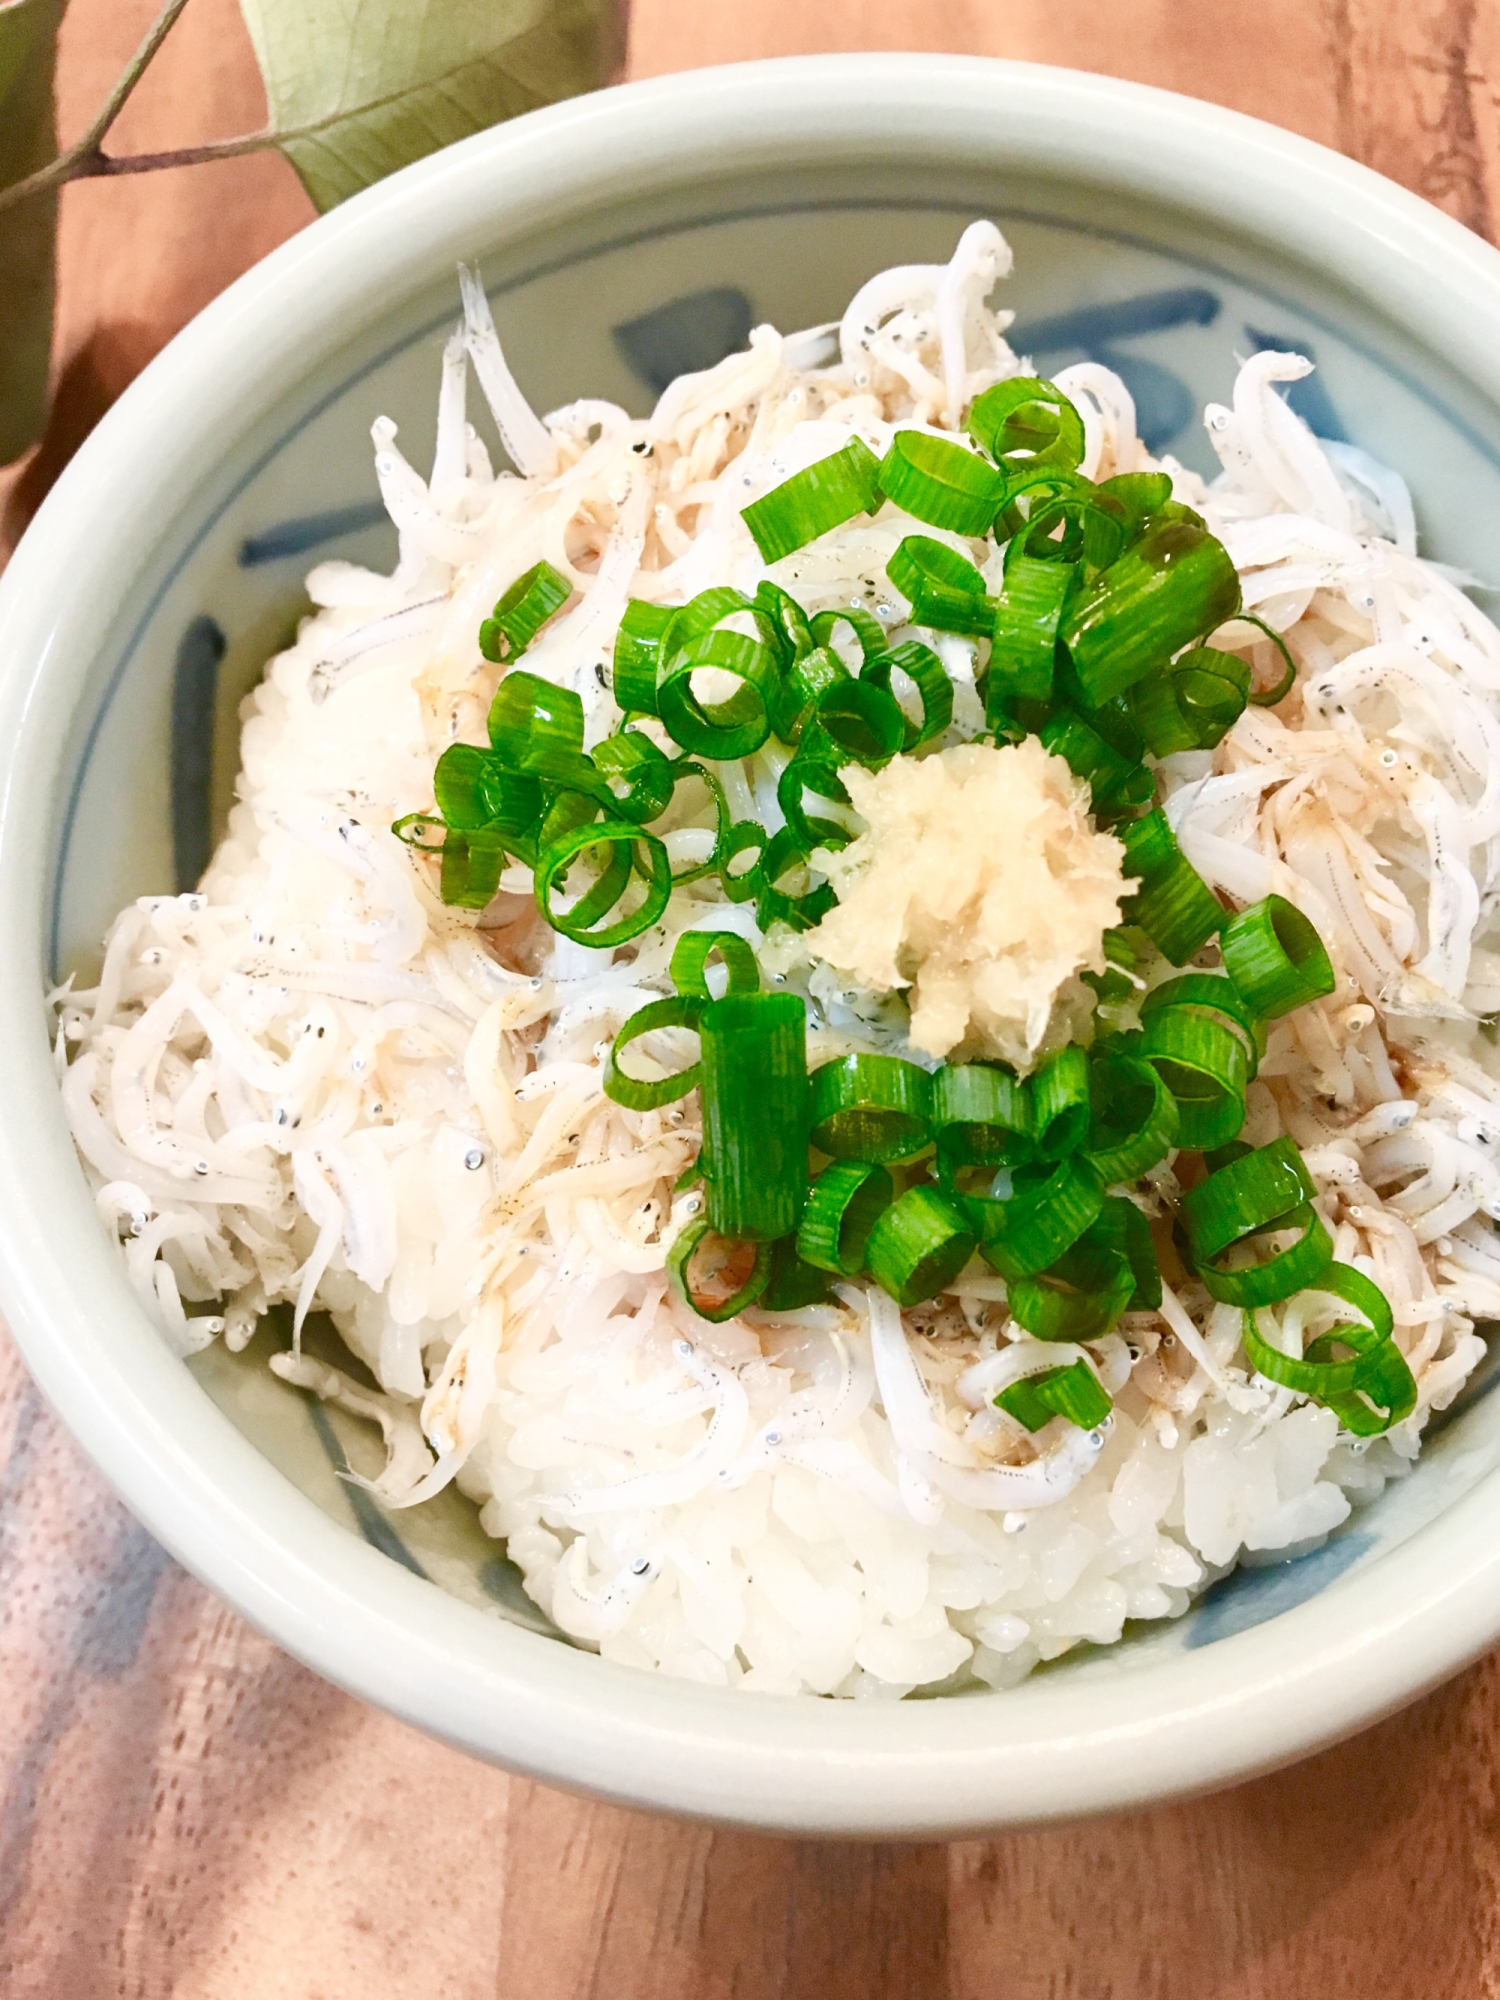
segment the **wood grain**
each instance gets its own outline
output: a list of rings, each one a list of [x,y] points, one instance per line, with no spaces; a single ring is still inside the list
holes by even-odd
[[[575,1799],[479,1766],[335,1692],[293,1664],[173,1567],[84,1466],[6,1349],[0,1376],[0,1995],[17,2000],[721,2000],[1463,2000],[1500,1993],[1500,1667],[1493,1659],[1366,1736],[1286,1773],[1192,1805],[993,1841],[884,1850],[718,1834]],[[1196,0],[794,0],[634,0],[630,73],[822,49],[927,48],[1053,60],[1188,90],[1344,147],[1486,233],[1500,227],[1500,7],[1477,0]],[[107,400],[196,308],[310,214],[296,181],[274,158],[66,191],[54,431],[31,463],[0,478],[11,533]],[[135,147],[249,130],[263,111],[233,0],[194,0],[120,134]],[[152,0],[73,0],[61,58],[63,127],[79,129],[148,19]]]

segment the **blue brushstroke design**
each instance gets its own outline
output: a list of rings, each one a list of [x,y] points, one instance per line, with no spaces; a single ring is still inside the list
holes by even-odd
[[[703,371],[746,346],[754,320],[752,301],[738,288],[718,287],[695,292],[670,301],[639,318],[614,327],[614,342],[634,373],[659,396],[678,375]]]
[[[1352,442],[1320,375],[1315,373],[1298,381],[1278,386],[1287,404],[1319,438],[1336,442]],[[1254,352],[1271,351],[1300,353],[1316,364],[1315,351],[1305,339],[1272,333],[1246,323],[1245,332]]]
[[[522,1573],[517,1565],[507,1557],[497,1555],[484,1563],[479,1573],[479,1581],[486,1594],[502,1611],[509,1621],[544,1636],[566,1640],[566,1636],[526,1592]]]
[[[1250,1629],[1306,1603],[1351,1568],[1356,1561],[1376,1545],[1376,1536],[1361,1528],[1341,1536],[1299,1558],[1279,1564],[1237,1570],[1211,1587],[1185,1622],[1184,1644],[1194,1650]]]
[[[1086,307],[1013,326],[1007,336],[1015,351],[1031,357],[1076,352],[1119,375],[1135,401],[1138,431],[1149,452],[1163,450],[1194,417],[1196,405],[1190,388],[1180,377],[1158,363],[1120,351],[1116,343],[1189,324],[1210,325],[1222,310],[1219,294],[1204,286],[1180,286],[1137,295],[1132,298]]]
[[[364,1539],[372,1546],[423,1580],[431,1581],[429,1574],[396,1533],[366,1489],[346,1477],[352,1467],[320,1401],[309,1396],[308,1405],[311,1422],[330,1462],[340,1476],[344,1492]]]
[[[388,523],[389,518],[382,502],[376,500],[284,521],[242,541],[238,553],[239,566],[251,568],[306,553],[331,541]]]
[[[178,644],[173,680],[170,756],[170,799],[175,882],[178,894],[193,890],[206,868],[211,854],[211,821],[210,802],[218,671],[228,646],[224,632],[214,619],[202,613],[191,621]]]
[[[1222,305],[1218,294],[1205,286],[1184,286],[1165,289],[1114,302],[1077,308],[1068,312],[1014,325],[1006,334],[1010,345],[1019,352],[1033,354],[1077,348],[1088,351],[1125,339],[1164,331],[1186,324],[1209,325],[1217,318]]]

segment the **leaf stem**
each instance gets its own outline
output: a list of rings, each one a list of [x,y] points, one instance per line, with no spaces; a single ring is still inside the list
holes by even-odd
[[[80,178],[105,177],[149,171],[164,167],[198,164],[264,149],[274,142],[269,131],[177,150],[119,157],[104,153],[103,141],[189,0],[167,0],[87,131],[73,145],[35,173],[0,190],[0,212]]]

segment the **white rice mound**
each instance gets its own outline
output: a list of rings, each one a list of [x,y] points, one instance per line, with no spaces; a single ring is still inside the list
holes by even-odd
[[[239,803],[198,894],[141,899],[116,920],[96,985],[57,992],[59,1084],[92,1188],[138,1294],[178,1351],[246,1343],[269,1303],[292,1302],[298,1338],[275,1372],[381,1426],[388,1463],[372,1489],[391,1507],[415,1506],[455,1479],[561,1629],[615,1661],[760,1692],[887,1696],[974,1677],[1002,1688],[1081,1641],[1113,1642],[1127,1620],[1174,1617],[1232,1564],[1308,1550],[1411,1463],[1429,1414],[1450,1402],[1484,1350],[1472,1322],[1500,1312],[1500,1092],[1475,1055],[1475,1022],[1500,1009],[1500,636],[1446,571],[1419,558],[1404,484],[1353,449],[1318,443],[1275,392],[1310,366],[1297,355],[1257,354],[1205,421],[1225,471],[1211,487],[1167,459],[1177,496],[1203,511],[1240,568],[1246,604],[1284,633],[1302,671],[1284,704],[1248,710],[1217,751],[1165,759],[1160,787],[1185,853],[1211,884],[1242,903],[1276,890],[1302,907],[1331,948],[1337,992],[1276,1026],[1248,1107],[1252,1143],[1289,1132],[1303,1149],[1338,1255],[1383,1286],[1420,1392],[1415,1413],[1371,1445],[1341,1434],[1334,1415],[1251,1373],[1237,1314],[1186,1283],[1087,1351],[1116,1404],[1101,1433],[1055,1421],[1031,1440],[991,1400],[1037,1353],[1006,1317],[1003,1282],[977,1261],[939,1302],[903,1315],[881,1292],[842,1286],[839,1304],[707,1325],[672,1297],[664,1255],[699,1198],[671,1190],[698,1150],[697,1101],[634,1115],[602,1096],[601,1057],[625,1018],[659,992],[683,928],[740,928],[770,973],[809,998],[810,1057],[903,1046],[899,1009],[855,990],[703,882],[676,893],[661,926],[610,957],[542,928],[520,866],[482,915],[441,905],[432,861],[392,837],[393,819],[432,808],[433,759],[455,737],[480,742],[497,672],[477,652],[478,623],[512,580],[545,556],[578,590],[523,664],[583,694],[591,745],[617,724],[606,667],[627,595],[668,603],[771,574],[813,611],[858,602],[907,635],[884,564],[914,522],[889,505],[766,571],[738,516],[747,501],[857,434],[882,453],[896,423],[952,432],[980,388],[1028,367],[985,300],[1011,260],[998,230],[975,223],[949,263],[875,277],[836,327],[789,337],[758,327],[746,352],[672,385],[647,421],[590,401],[537,420],[511,381],[477,284],[445,358],[434,467],[424,482],[377,422],[375,468],[402,550],[392,577],[326,562],[307,581],[316,609],[245,705]],[[1124,384],[1092,364],[1057,377],[1086,417],[1089,476],[1150,468]],[[776,743],[725,774],[734,814],[775,826]],[[958,685],[952,744],[980,731],[973,643],[927,632]],[[300,1352],[303,1320],[323,1309],[380,1389]],[[471,366],[518,472],[495,474],[464,407]],[[1291,1354],[1322,1325],[1305,1295],[1262,1321]],[[667,838],[676,867],[708,852],[712,834],[688,817]],[[1271,648],[1243,624],[1218,634],[1274,678]],[[1133,1192],[1155,1214],[1178,1190],[1168,1162]]]

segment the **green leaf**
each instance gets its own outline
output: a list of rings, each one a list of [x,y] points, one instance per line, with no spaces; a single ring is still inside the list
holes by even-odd
[[[0,221],[0,464],[9,463],[36,442],[45,425],[54,295],[57,194],[53,191],[23,200]],[[12,0],[0,6],[0,189],[45,166],[56,154],[53,84],[56,33],[66,0]]]
[[[290,161],[321,211],[433,150],[518,114],[603,83],[615,59],[617,0],[239,0],[266,86],[273,140]]]

